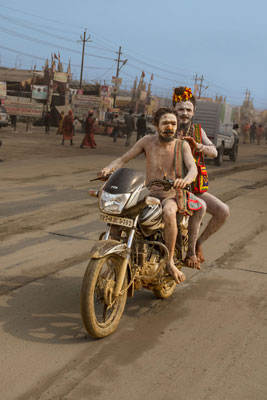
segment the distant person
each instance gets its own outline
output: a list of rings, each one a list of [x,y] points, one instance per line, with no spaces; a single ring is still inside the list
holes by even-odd
[[[257,129],[256,122],[254,121],[250,128],[249,134],[250,142],[250,143],[254,144],[255,142],[256,133]]]
[[[235,131],[235,133],[238,137],[239,135],[239,126],[237,123],[233,125],[233,131]]]
[[[51,117],[51,112],[49,111],[47,111],[45,115],[45,133],[48,134],[50,133],[50,127],[51,119],[52,115]]]
[[[125,115],[126,132],[127,138],[126,136],[126,141],[125,146],[129,147],[130,145],[131,138],[133,131],[135,127],[135,123],[134,118],[132,115],[132,109],[131,111],[130,109],[129,114]]]
[[[62,126],[62,130],[63,138],[61,144],[64,145],[64,141],[66,140],[70,140],[70,145],[73,145],[73,123],[74,119],[73,118],[73,114],[72,110],[69,110],[69,112],[64,118]]]
[[[73,131],[73,132],[74,137],[77,132],[78,126],[80,125],[79,121],[77,117],[75,117],[74,120],[73,126],[74,124]]]
[[[92,148],[96,148],[96,144],[94,138],[94,130],[95,118],[93,118],[93,112],[89,110],[88,115],[85,121],[85,130],[86,132],[83,140],[80,146],[80,148],[88,147]]]
[[[105,122],[106,122],[104,130],[104,134],[107,135],[111,135],[113,131],[112,125],[111,127],[109,124],[110,122],[111,124],[114,118],[114,116],[112,112],[111,113],[109,109],[108,110],[105,114]]]
[[[267,123],[264,128],[265,144],[267,144]]]
[[[259,126],[258,126],[256,131],[257,145],[260,145],[261,144],[261,140],[263,136],[264,132],[263,126],[260,123]]]
[[[64,114],[65,114],[63,110],[60,114],[59,119],[58,127],[57,132],[57,134],[62,134],[62,127],[64,118]]]
[[[146,135],[146,119],[144,114],[141,114],[141,115],[137,120],[136,126],[137,130],[137,136],[136,141],[138,141],[138,140]]]
[[[236,141],[237,138],[238,140],[239,134],[239,126],[238,124],[234,124],[233,127],[232,131]]]
[[[245,123],[242,128],[243,140],[243,144],[249,143],[248,142],[249,133],[250,129],[250,125],[249,122],[245,122]]]
[[[16,130],[17,116],[15,115],[10,115],[11,122],[11,126],[15,128],[13,129]]]
[[[117,138],[120,132],[120,122],[117,114],[115,114],[114,117],[113,122],[114,126],[112,134],[113,136],[113,142],[116,142],[117,140]]]

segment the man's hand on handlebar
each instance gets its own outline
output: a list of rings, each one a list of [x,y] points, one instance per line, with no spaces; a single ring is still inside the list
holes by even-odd
[[[107,168],[103,168],[100,172],[99,171],[97,175],[98,177],[99,178],[104,178],[111,174],[111,171]]]
[[[173,187],[176,188],[186,188],[186,186],[188,186],[191,182],[186,178],[177,178],[174,182]]]
[[[103,180],[103,181],[107,180],[114,171],[114,169],[103,168],[99,173],[98,171],[97,178],[93,180]]]

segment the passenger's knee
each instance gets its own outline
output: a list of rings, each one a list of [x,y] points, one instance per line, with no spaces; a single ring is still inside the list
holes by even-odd
[[[224,205],[220,210],[219,214],[219,218],[223,221],[227,221],[226,220],[230,215],[230,210],[228,205],[224,204]]]
[[[201,204],[202,204],[202,208],[201,211],[202,209],[202,213],[204,216],[207,210],[207,206],[205,202],[203,200]]]
[[[199,199],[200,202],[202,207],[198,210],[197,211],[201,217],[204,217],[205,214],[207,209],[207,205],[206,205],[205,201],[204,201],[201,199]]]

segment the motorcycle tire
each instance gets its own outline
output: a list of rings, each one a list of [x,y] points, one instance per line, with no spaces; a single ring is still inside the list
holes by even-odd
[[[176,287],[176,284],[174,280],[172,280],[172,281],[168,283],[161,286],[161,288],[155,288],[154,287],[153,292],[157,298],[162,299],[166,299],[172,295]]]
[[[119,323],[124,310],[127,298],[127,293],[128,277],[126,273],[122,288],[123,292],[114,302],[112,296],[123,259],[114,253],[98,259],[91,259],[85,272],[82,284],[81,293],[81,314],[84,326],[88,333],[94,338],[103,338],[113,333],[116,329]],[[107,298],[115,303],[109,308]],[[107,266],[105,272],[101,272],[105,265]]]

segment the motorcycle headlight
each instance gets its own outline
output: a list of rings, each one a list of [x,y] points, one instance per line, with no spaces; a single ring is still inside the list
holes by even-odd
[[[127,202],[130,196],[130,193],[124,194],[111,194],[104,191],[102,191],[100,195],[99,202],[99,204],[100,210],[106,213],[113,214],[120,214]]]

